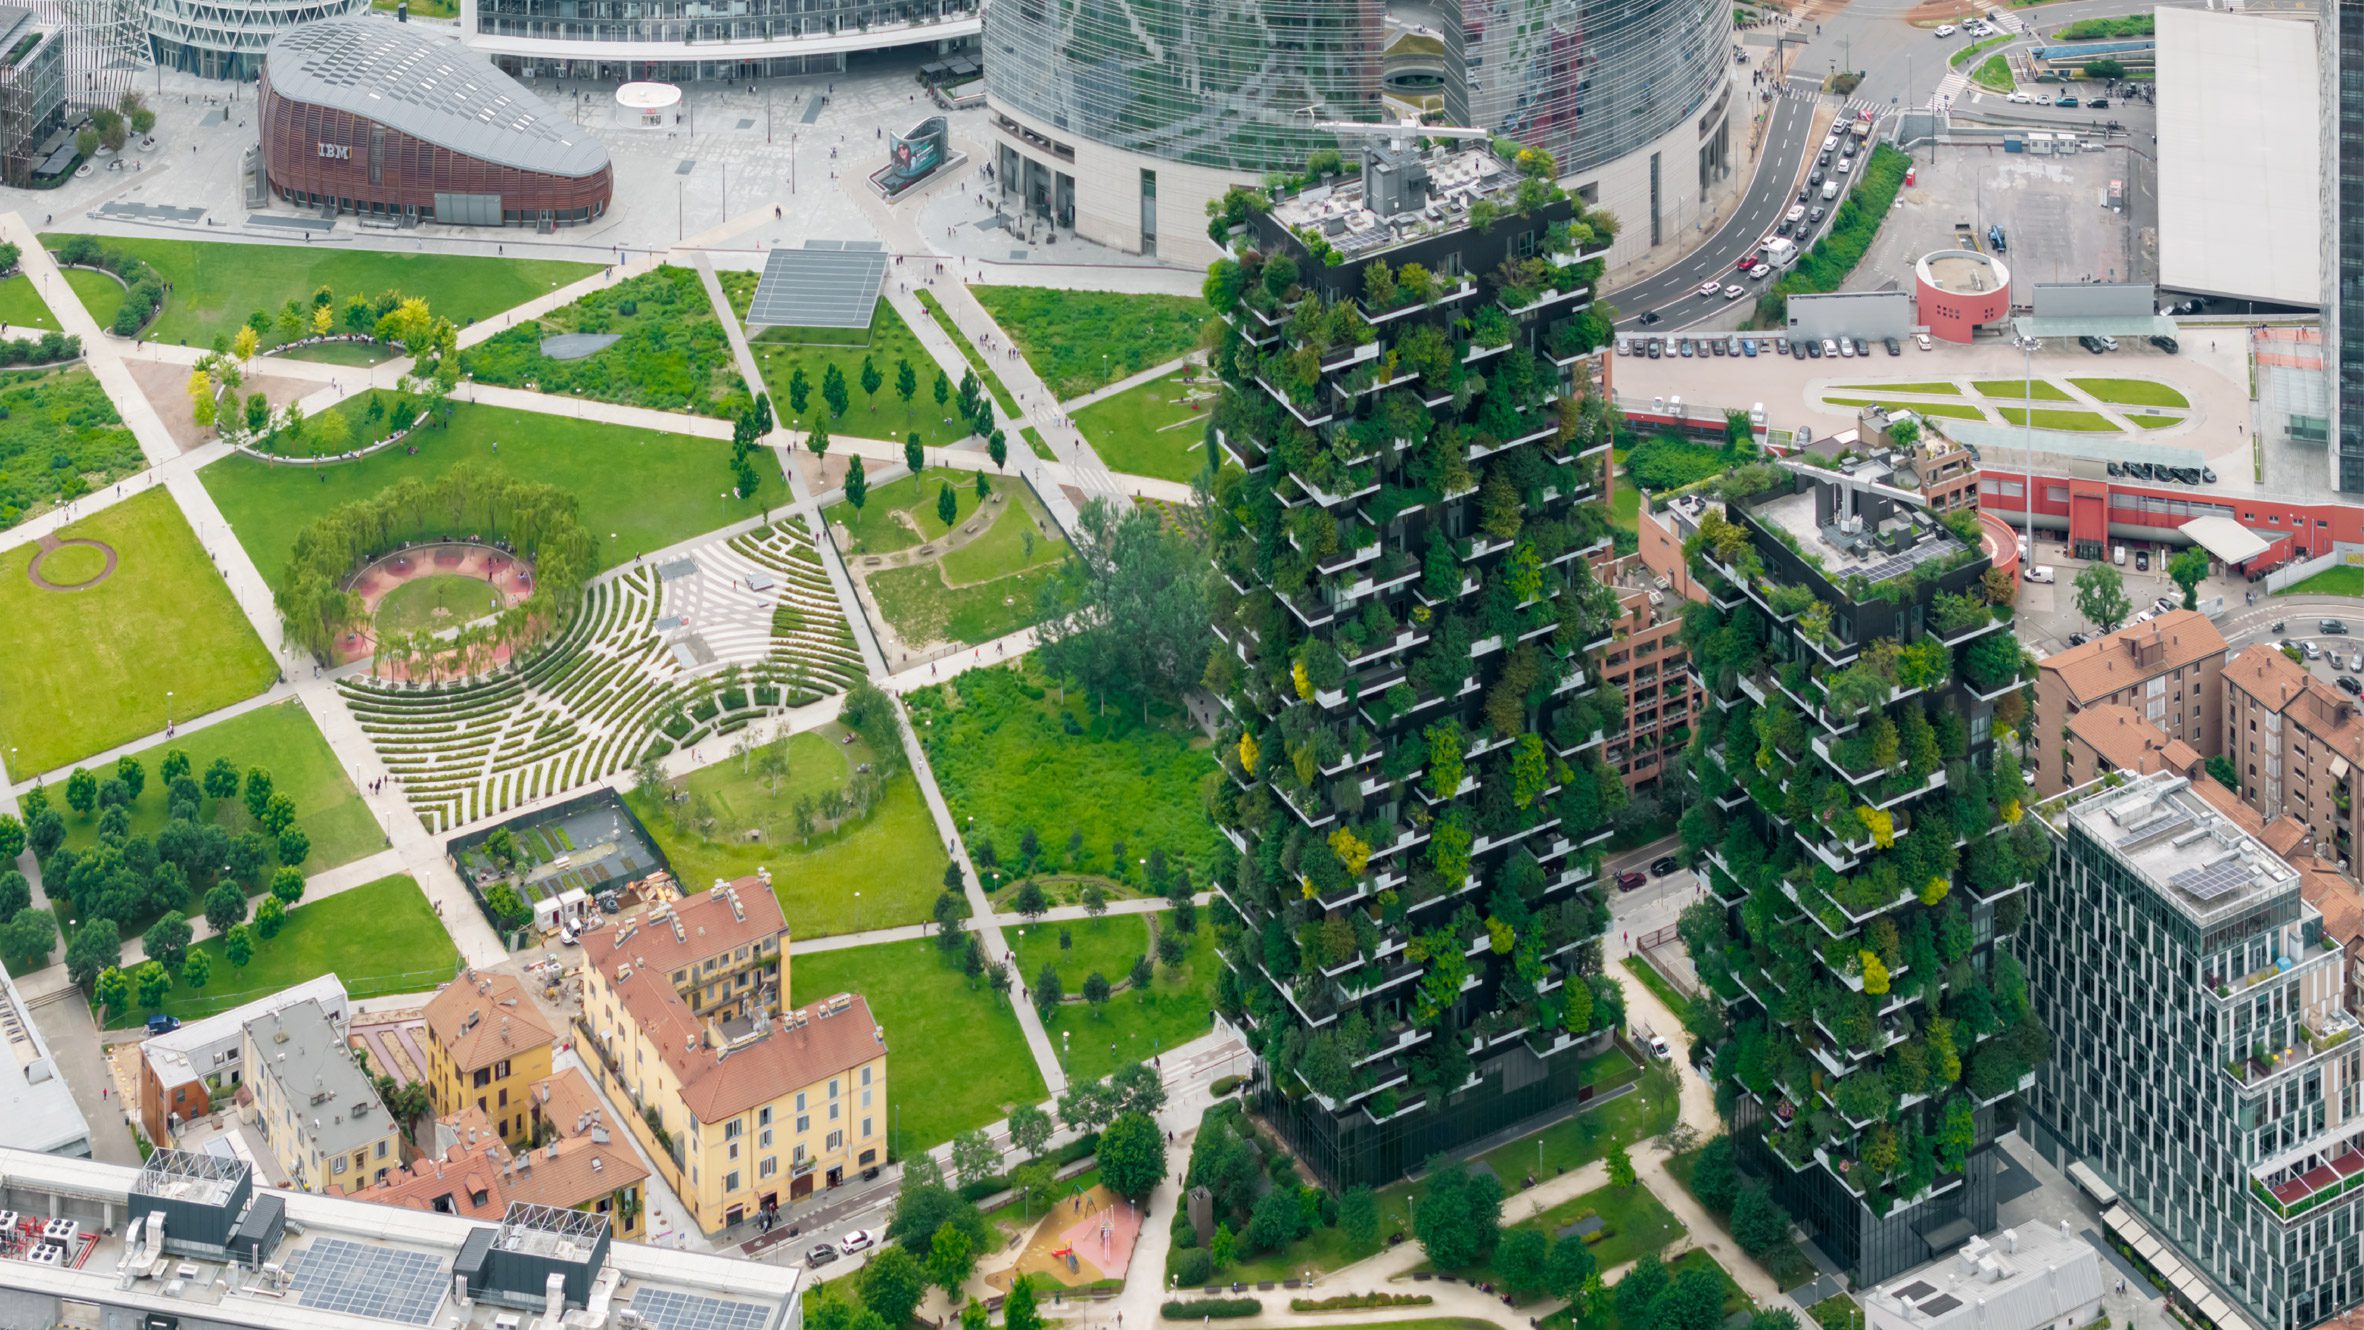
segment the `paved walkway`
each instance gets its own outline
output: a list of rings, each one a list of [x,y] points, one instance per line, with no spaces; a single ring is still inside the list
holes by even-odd
[[[1059,404],[1062,411],[1071,414],[1097,402],[1158,379],[1200,361],[1201,357],[1195,352],[1190,355],[1155,366]]]

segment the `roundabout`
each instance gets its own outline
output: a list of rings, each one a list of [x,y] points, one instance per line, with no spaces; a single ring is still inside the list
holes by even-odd
[[[111,547],[96,540],[44,537],[40,542],[40,549],[27,569],[27,575],[34,585],[44,590],[66,592],[86,590],[103,582],[115,572],[118,562],[117,552]]]

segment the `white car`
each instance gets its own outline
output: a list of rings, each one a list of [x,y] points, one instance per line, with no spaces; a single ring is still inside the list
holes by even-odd
[[[1821,342],[1825,358],[1838,358],[1841,353],[1841,344],[1832,339],[1826,338]]]
[[[1837,134],[1827,135],[1820,149],[1825,152],[1833,151],[1838,145],[1838,138]]]
[[[1807,210],[1804,204],[1792,205],[1785,215],[1785,221],[1792,224],[1800,222],[1805,218]]]
[[[1709,280],[1702,283],[1698,289],[1698,294],[1705,296],[1715,296],[1721,288],[1719,282],[1715,280]]]
[[[1837,172],[1843,175],[1851,173],[1853,161],[1852,157],[1842,157],[1837,165]]]
[[[1653,1033],[1646,1036],[1645,1042],[1650,1055],[1660,1060],[1670,1060],[1672,1056],[1671,1046],[1663,1037]]]
[[[1935,36],[1939,38],[1949,37],[1955,34],[1957,30],[1955,25],[1949,23],[1939,26],[1935,31]]]
[[[1772,270],[1772,264],[1761,262],[1750,269],[1751,280],[1764,281]]]
[[[1740,299],[1745,293],[1745,288],[1738,284],[1730,284],[1723,289],[1723,296],[1727,301]]]
[[[2015,91],[2008,95],[2007,101],[2016,104],[2033,104],[2035,100],[2031,95],[2023,92]]]
[[[2322,657],[2322,648],[2312,640],[2301,643],[2303,652],[2309,660],[2316,660]]]
[[[1933,341],[1930,335],[1924,332],[1914,334],[1915,341],[1921,351],[1925,352],[1933,350]]]
[[[876,1240],[875,1235],[864,1229],[856,1229],[843,1236],[838,1243],[839,1250],[849,1256],[872,1247]]]

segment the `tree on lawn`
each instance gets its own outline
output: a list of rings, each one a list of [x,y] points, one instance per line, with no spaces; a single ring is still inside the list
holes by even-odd
[[[1038,1310],[1031,1276],[1020,1275],[1014,1281],[1003,1310],[1005,1330],[1043,1330],[1044,1322]]]
[[[2129,618],[2133,607],[2124,589],[2121,575],[2109,564],[2095,563],[2074,578],[2075,603],[2078,612],[2104,634],[2112,633]]]
[[[240,778],[236,768],[225,758],[217,758],[207,769],[202,782],[203,792],[210,798],[218,801],[236,797],[239,792]]]
[[[1347,1190],[1340,1199],[1337,1225],[1351,1244],[1358,1248],[1372,1245],[1378,1241],[1380,1217],[1375,1196],[1367,1186],[1357,1186]]]
[[[1164,1135],[1154,1119],[1142,1112],[1127,1112],[1118,1115],[1102,1132],[1097,1153],[1103,1181],[1114,1192],[1137,1204],[1143,1202],[1166,1173],[1166,1146]]]
[[[867,500],[867,481],[862,459],[858,455],[849,458],[848,467],[843,483],[843,491],[847,502],[859,513]]]
[[[956,495],[951,485],[945,484],[940,489],[937,504],[937,514],[940,520],[948,529],[956,524],[958,511]]]
[[[1152,701],[1175,699],[1198,683],[1206,667],[1205,626],[1208,614],[1205,558],[1148,507],[1135,507],[1120,515],[1096,498],[1080,510],[1082,536],[1042,591],[1046,608],[1055,608],[1040,627],[1039,657],[1049,675],[1073,679],[1103,705],[1111,697],[1136,699],[1145,721]]]
[[[1562,1239],[1553,1246],[1546,1264],[1545,1289],[1554,1296],[1573,1303],[1581,1299],[1588,1284],[1597,1281],[1597,1263],[1591,1250],[1580,1238]]]
[[[139,1006],[152,1010],[159,1007],[172,986],[171,975],[159,961],[147,960],[132,971],[132,983]]]
[[[1541,1230],[1528,1228],[1512,1229],[1501,1237],[1494,1259],[1494,1267],[1508,1291],[1520,1301],[1526,1301],[1543,1292],[1548,1281],[1547,1267],[1549,1240]]]
[[[865,393],[869,408],[875,411],[875,394],[884,385],[884,376],[877,368],[871,357],[865,355],[859,373],[860,386]]]
[[[950,381],[940,368],[934,376],[931,392],[933,399],[939,409],[945,407],[951,396]]]
[[[1621,1145],[1612,1148],[1607,1157],[1607,1176],[1611,1185],[1622,1190],[1631,1188],[1636,1180],[1636,1172],[1627,1150]]]
[[[1735,1240],[1752,1255],[1762,1255],[1786,1240],[1791,1223],[1790,1217],[1772,1198],[1766,1187],[1750,1185],[1743,1188],[1733,1206],[1730,1225]]]
[[[1034,1001],[1040,1016],[1047,1021],[1053,1016],[1064,997],[1061,981],[1055,965],[1046,962],[1035,981],[1034,992]]]
[[[910,423],[911,405],[919,386],[916,372],[907,358],[899,358],[896,364],[894,385],[896,393],[905,406],[906,423]]]
[[[989,495],[991,488],[989,479],[983,471],[973,473],[973,488],[977,501],[981,505]]]
[[[98,780],[86,769],[77,767],[70,774],[66,783],[65,800],[69,808],[85,817],[89,816],[96,804],[98,793]]]
[[[860,1274],[859,1283],[862,1300],[866,1307],[883,1318],[888,1326],[899,1327],[908,1322],[924,1294],[929,1280],[918,1259],[901,1246],[888,1246],[878,1251]]]
[[[257,908],[254,919],[254,930],[259,937],[267,941],[276,937],[284,926],[286,919],[286,908],[276,897],[266,897]]]
[[[77,929],[66,950],[66,963],[70,977],[77,986],[89,988],[103,970],[118,964],[121,953],[121,941],[116,922],[112,918],[98,917],[86,920]]]
[[[974,1270],[976,1259],[974,1247],[967,1233],[956,1227],[947,1226],[938,1229],[932,1239],[927,1264],[927,1274],[930,1282],[943,1289],[948,1297],[958,1297],[963,1286]]]
[[[2183,591],[2182,609],[2194,611],[2197,607],[2197,588],[2210,572],[2210,556],[2204,548],[2194,546],[2179,552],[2168,560],[2167,572],[2170,577]]]
[[[823,418],[814,421],[807,437],[806,446],[815,457],[826,457],[831,442],[827,426],[827,419]]]
[[[1022,916],[1031,920],[1040,918],[1050,907],[1046,894],[1038,883],[1030,879],[1021,883],[1013,897],[1012,908]]]
[[[0,814],[0,863],[12,862],[23,853],[28,840],[25,824],[14,815]],[[10,911],[0,911],[0,918],[4,918]]]
[[[1054,1130],[1052,1120],[1048,1114],[1034,1105],[1026,1104],[1012,1109],[1008,1116],[1007,1123],[1012,1144],[1031,1159],[1040,1156],[1047,1145]]]
[[[126,755],[118,760],[116,768],[116,779],[122,783],[131,801],[137,801],[144,789],[146,774],[143,765],[134,757]]]
[[[172,968],[178,968],[185,959],[194,932],[181,911],[173,910],[165,913],[154,922],[143,936],[143,946],[148,957]]]
[[[904,458],[907,469],[916,475],[923,469],[925,462],[924,452],[919,434],[913,433],[908,436],[904,448]]]
[[[244,968],[253,958],[253,934],[249,925],[241,923],[228,930],[223,936],[224,955],[234,968]]]
[[[802,366],[797,366],[792,371],[788,388],[789,401],[794,414],[800,418],[805,414],[809,403],[812,386]]]
[[[19,911],[0,925],[0,956],[14,962],[18,973],[45,967],[55,946],[58,933],[55,915],[50,910],[26,908]]]
[[[994,1147],[981,1128],[955,1135],[950,1144],[950,1156],[953,1170],[963,1185],[990,1178],[999,1172],[1000,1152]]]
[[[850,404],[850,394],[845,377],[833,362],[825,368],[821,389],[823,399],[828,405],[834,417],[842,418]]]
[[[312,425],[312,436],[321,454],[332,455],[345,451],[351,439],[351,422],[341,411],[329,410],[314,419]]]
[[[211,978],[211,961],[206,953],[198,952],[189,955],[180,968],[181,982],[191,990],[202,990]]]
[[[284,905],[292,906],[303,897],[305,885],[304,875],[297,868],[283,867],[274,872],[269,883],[270,894]]]
[[[206,895],[203,902],[205,918],[218,934],[246,920],[246,895],[235,884],[225,881],[212,888]]]
[[[1082,991],[1095,1019],[1104,1019],[1104,1007],[1111,997],[1111,984],[1100,971],[1094,970],[1088,974],[1084,982]]]
[[[1006,437],[1002,429],[996,428],[987,435],[987,449],[989,457],[997,470],[1005,467],[1008,451]]]
[[[273,792],[273,782],[270,773],[264,768],[258,766],[249,769],[245,776],[243,784],[243,803],[250,816],[259,824],[267,825],[266,816],[269,809]]]
[[[1433,1263],[1446,1269],[1459,1269],[1485,1260],[1493,1251],[1500,1231],[1501,1183],[1490,1173],[1471,1173],[1458,1161],[1432,1173],[1415,1212],[1415,1231]]]

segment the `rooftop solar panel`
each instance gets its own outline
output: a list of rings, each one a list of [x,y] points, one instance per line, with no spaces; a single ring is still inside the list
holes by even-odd
[[[426,1252],[318,1237],[296,1259],[291,1270],[292,1288],[302,1306],[406,1324],[425,1325],[432,1323],[449,1284],[449,1273],[437,1257]]]
[[[663,1289],[642,1289],[632,1300],[632,1306],[652,1330],[764,1330],[773,1314],[773,1309],[758,1303],[721,1299]]]
[[[2245,860],[2236,857],[2175,873],[2169,880],[2169,885],[2203,901],[2213,900],[2247,884],[2254,876]]]
[[[769,255],[746,319],[749,327],[869,328],[889,259],[881,249],[856,249],[848,242],[809,242],[801,249],[776,248]]]
[[[2164,810],[2130,828],[2116,843],[2119,850],[2132,851],[2177,833],[2194,824],[2195,818],[2189,810],[2178,807],[2169,810]]]

